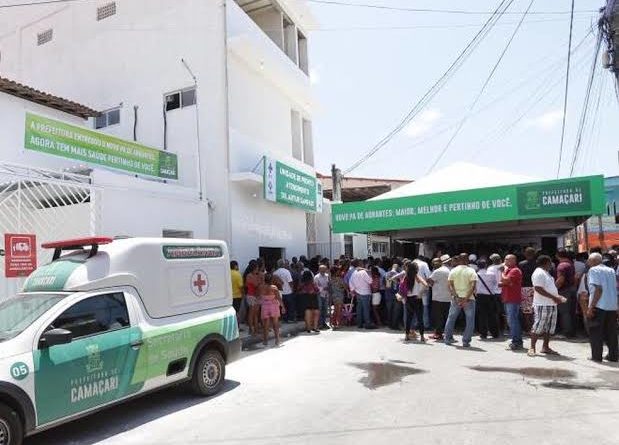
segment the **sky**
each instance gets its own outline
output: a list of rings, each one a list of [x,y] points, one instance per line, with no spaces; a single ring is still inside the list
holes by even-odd
[[[476,106],[472,104],[531,0],[514,0],[508,15],[503,16],[488,36],[433,100],[388,144],[348,176],[415,179],[458,161],[470,162],[539,179],[556,179],[560,148],[569,28],[569,14],[538,14],[544,11],[570,11],[571,0],[536,0],[524,22]],[[329,173],[332,162],[345,171],[393,129],[449,66],[488,19],[488,15],[398,11],[363,7],[353,7],[308,1],[317,21],[311,32],[310,49],[311,76],[318,105],[314,118],[314,145],[317,171]],[[619,175],[617,132],[619,117],[619,108],[612,74],[598,64],[591,94],[592,107],[572,176],[595,174]],[[560,177],[569,177],[587,85],[594,60],[598,13],[605,0],[577,0],[573,33],[573,45],[566,129]],[[342,2],[405,8],[421,8],[492,12],[501,1],[494,0],[338,0]],[[433,166],[463,119],[463,127],[432,171]]]

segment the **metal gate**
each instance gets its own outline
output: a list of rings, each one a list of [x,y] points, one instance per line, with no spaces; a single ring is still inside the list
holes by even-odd
[[[4,234],[9,233],[35,234],[37,241],[37,263],[41,265],[50,261],[52,252],[41,249],[40,245],[47,241],[93,235],[99,230],[100,212],[97,205],[100,191],[92,186],[90,178],[87,174],[76,174],[59,172],[4,163],[0,163],[0,229],[2,248],[4,248]],[[25,278],[5,278],[4,249],[0,261],[0,300],[19,292]]]

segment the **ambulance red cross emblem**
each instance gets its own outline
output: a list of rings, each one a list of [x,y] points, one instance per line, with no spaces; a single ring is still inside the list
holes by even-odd
[[[197,270],[192,273],[190,284],[191,288],[193,294],[199,297],[203,297],[208,293],[209,283],[207,273],[203,270]]]

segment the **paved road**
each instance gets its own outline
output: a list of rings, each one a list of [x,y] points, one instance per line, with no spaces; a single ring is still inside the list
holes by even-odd
[[[403,344],[400,335],[379,331],[369,332],[341,331],[312,336],[301,335],[286,342],[281,348],[245,353],[243,359],[229,367],[226,391],[211,400],[199,399],[180,389],[167,390],[103,412],[31,438],[26,445],[83,444],[280,444],[335,444],[412,443],[420,441],[425,444],[562,444],[570,443],[608,445],[619,443],[619,368],[609,365],[597,365],[587,360],[587,344],[558,342],[553,345],[567,356],[555,360],[504,351],[505,343],[474,341],[472,350],[432,343],[424,344]]]

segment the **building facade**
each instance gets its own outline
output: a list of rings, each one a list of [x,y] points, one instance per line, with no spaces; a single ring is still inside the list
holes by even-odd
[[[86,173],[92,185],[102,190],[99,232],[112,235],[209,237],[228,241],[233,256],[243,263],[259,256],[292,256],[306,253],[307,222],[314,218],[309,212],[263,199],[263,157],[274,158],[314,176],[311,128],[312,99],[307,56],[307,33],[303,30],[312,19],[302,3],[291,0],[250,2],[245,0],[120,0],[52,4],[14,8],[2,12],[0,40],[0,72],[4,76],[52,94],[77,101],[100,113],[79,123],[86,128],[176,155],[178,179],[169,180],[125,172],[47,154],[29,153],[23,148],[25,108],[12,114],[13,126],[2,131],[14,135],[8,139],[13,156],[2,154],[0,162],[16,162],[60,172]]]

